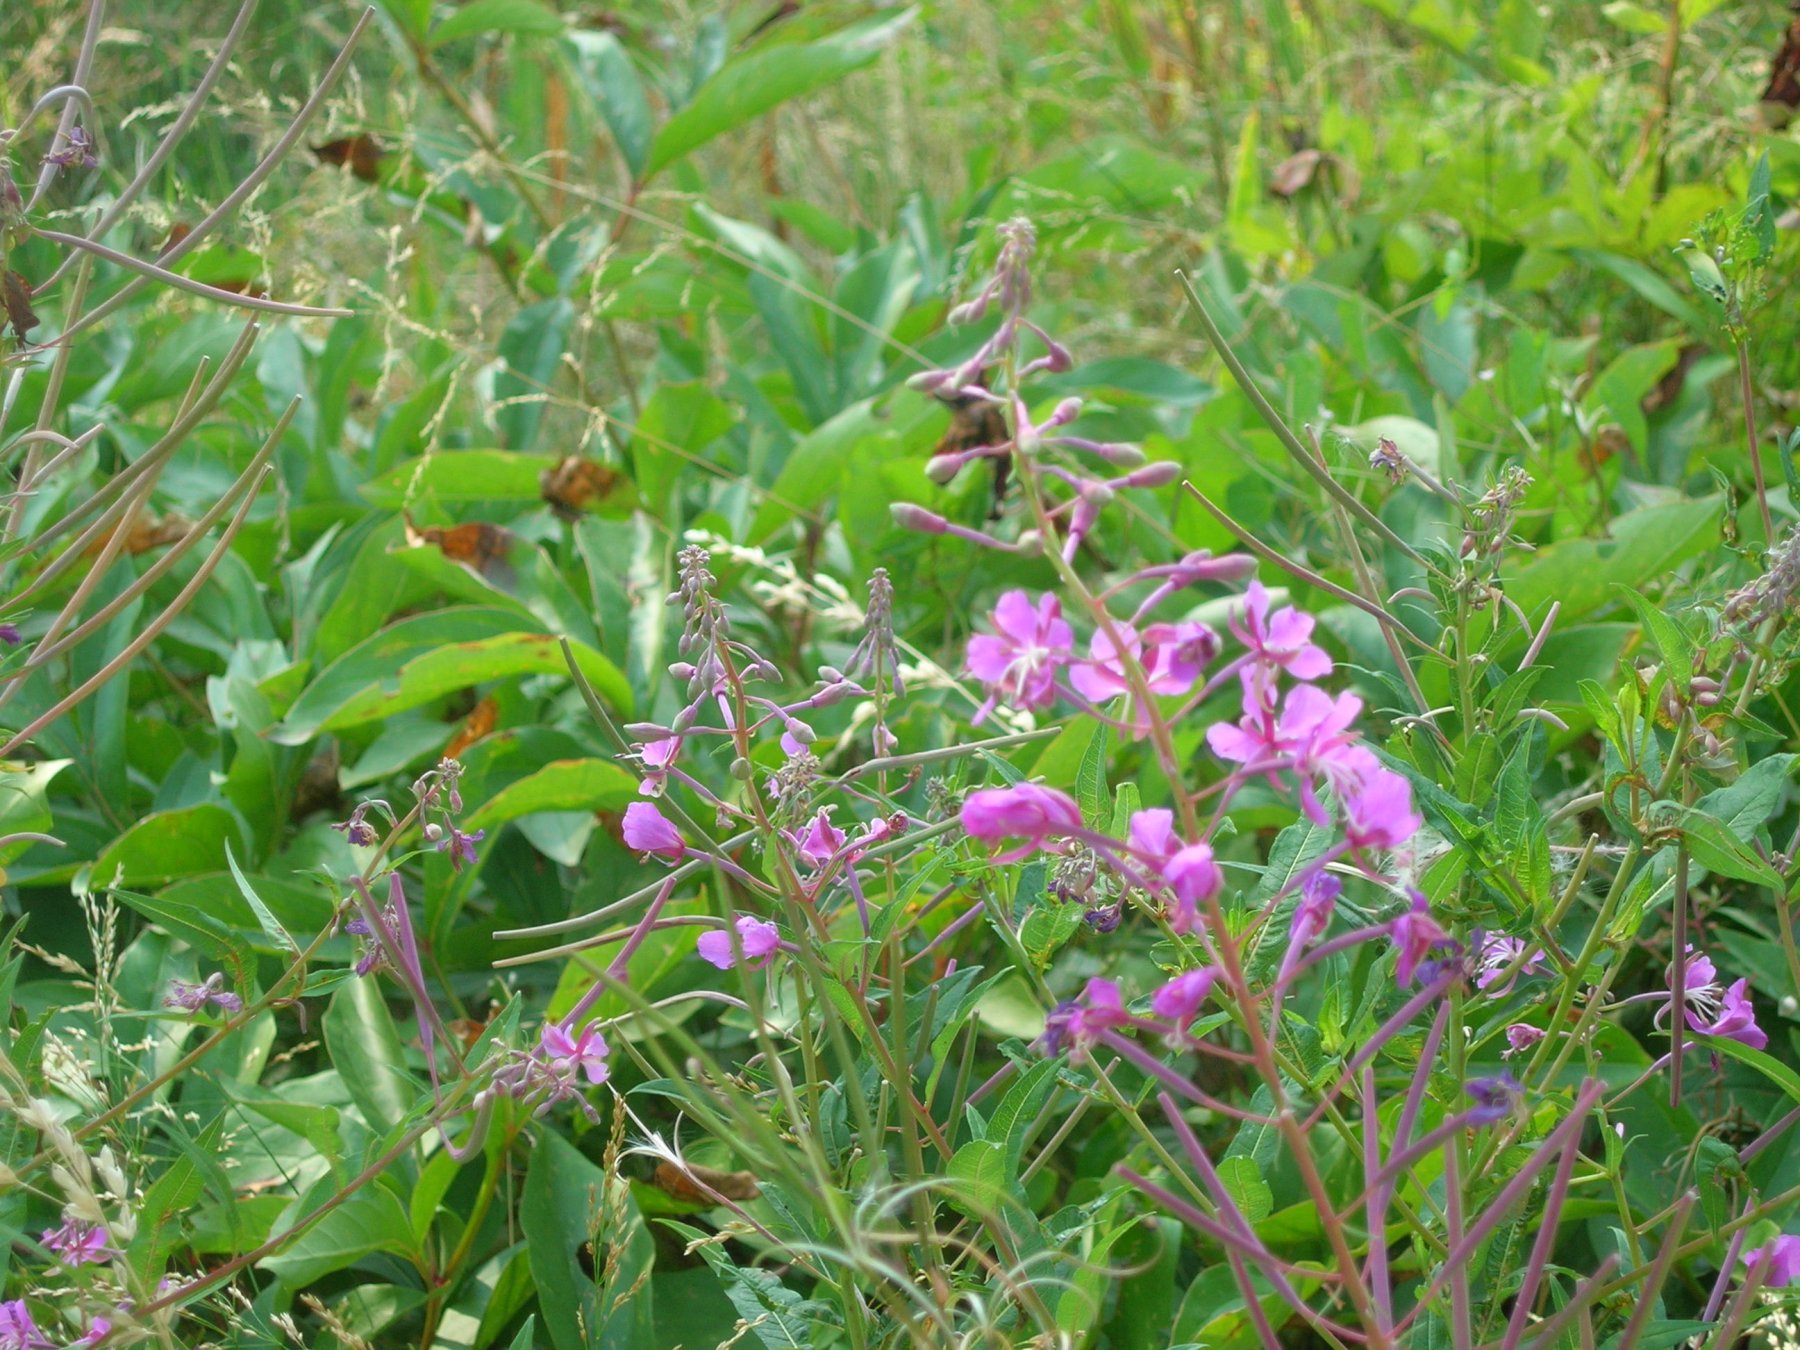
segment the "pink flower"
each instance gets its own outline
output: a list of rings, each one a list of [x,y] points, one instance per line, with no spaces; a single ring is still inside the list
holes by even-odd
[[[1389,924],[1389,932],[1399,950],[1395,972],[1397,983],[1410,986],[1416,969],[1435,947],[1452,944],[1449,936],[1431,916],[1428,899],[1415,889],[1410,909]]]
[[[1505,1033],[1510,1048],[1502,1052],[1502,1058],[1508,1058],[1515,1054],[1521,1053],[1542,1040],[1546,1034],[1544,1030],[1526,1023],[1516,1023],[1507,1025]]]
[[[600,1030],[599,1021],[588,1024],[577,1036],[571,1037],[567,1029],[559,1022],[545,1022],[540,1034],[540,1048],[545,1059],[559,1076],[571,1078],[576,1071],[584,1072],[589,1082],[596,1085],[606,1082],[609,1072],[607,1060],[609,1048]]]
[[[1074,633],[1061,617],[1060,602],[1054,594],[1044,593],[1034,606],[1023,590],[1005,592],[990,617],[997,633],[970,638],[965,669],[987,686],[988,696],[972,721],[978,725],[1001,698],[1018,708],[1042,708],[1053,702],[1055,673],[1070,660]]]
[[[779,931],[776,925],[747,915],[738,917],[735,926],[748,969],[759,969],[771,964],[779,947]],[[738,963],[730,932],[720,930],[710,930],[701,934],[697,942],[697,951],[701,957],[721,970],[729,970]]]
[[[109,1248],[107,1241],[108,1234],[102,1226],[67,1218],[61,1228],[43,1231],[40,1241],[45,1248],[58,1254],[65,1265],[72,1266],[108,1261],[115,1253]]]
[[[54,1350],[53,1344],[37,1327],[24,1300],[17,1299],[0,1303],[0,1350]]]
[[[1156,808],[1133,813],[1129,834],[1129,846],[1137,858],[1151,868],[1158,883],[1172,892],[1177,902],[1170,916],[1171,926],[1178,934],[1192,931],[1198,920],[1198,906],[1216,896],[1223,887],[1223,875],[1214,858],[1213,850],[1206,843],[1184,844],[1174,832],[1172,811]]]
[[[1207,967],[1182,973],[1157,989],[1151,999],[1152,1010],[1158,1016],[1169,1020],[1184,1031],[1195,1019],[1219,976],[1217,968]]]
[[[90,1322],[87,1330],[83,1336],[69,1343],[64,1350],[87,1350],[97,1344],[111,1332],[112,1326],[110,1319],[103,1317],[95,1317]]]
[[[640,853],[657,855],[671,862],[679,862],[686,854],[686,845],[678,830],[666,819],[654,804],[647,802],[635,802],[626,808],[623,818],[623,836],[627,846]]]
[[[644,743],[637,749],[637,756],[644,770],[639,789],[641,795],[652,797],[662,796],[666,786],[669,766],[674,762],[681,747],[681,737],[671,736]]]
[[[1153,624],[1141,637],[1128,623],[1113,624],[1123,643],[1123,651],[1141,666],[1151,694],[1178,696],[1186,693],[1220,648],[1216,634],[1203,623]],[[1131,692],[1124,656],[1103,628],[1091,636],[1088,661],[1076,662],[1070,669],[1070,683],[1084,696],[1097,703]]]
[[[1078,1000],[1061,1003],[1048,1015],[1042,1043],[1049,1054],[1059,1054],[1066,1044],[1074,1058],[1081,1058],[1105,1029],[1130,1024],[1131,1017],[1124,1009],[1119,988],[1113,981],[1097,977],[1089,980]]]
[[[1049,836],[1076,833],[1083,827],[1079,807],[1068,795],[1033,783],[1021,783],[1009,788],[980,790],[969,795],[964,801],[960,815],[963,828],[973,838],[991,843],[1007,838],[1023,838],[1024,844],[997,857],[995,861],[1014,861],[1040,848]]]
[[[1760,1272],[1762,1286],[1766,1288],[1786,1287],[1800,1278],[1800,1236],[1782,1234],[1760,1247],[1744,1254],[1741,1258],[1749,1269]]]
[[[828,806],[820,809],[809,821],[804,833],[789,832],[789,836],[796,844],[802,857],[815,872],[834,856],[846,843],[846,834],[831,824],[830,815],[833,808]]]
[[[1422,820],[1414,812],[1410,785],[1404,777],[1390,770],[1375,768],[1357,789],[1344,799],[1345,837],[1354,849],[1392,849],[1405,845],[1422,826]]]
[[[1269,616],[1269,597],[1261,583],[1253,580],[1247,588],[1242,624],[1232,620],[1230,629],[1261,663],[1285,669],[1296,680],[1314,680],[1331,673],[1334,665],[1326,652],[1309,641],[1315,622],[1314,618],[1290,606]]]
[[[1320,869],[1307,874],[1301,885],[1301,900],[1294,913],[1290,929],[1290,939],[1295,946],[1304,947],[1317,940],[1328,928],[1335,914],[1337,901],[1342,892],[1342,881]]]
[[[1486,990],[1496,983],[1507,970],[1527,954],[1528,946],[1524,941],[1501,934],[1486,934],[1476,949],[1474,983],[1477,989]],[[1539,967],[1541,955],[1533,950],[1531,955],[1522,961],[1498,992],[1503,993],[1510,987],[1519,974],[1534,973]]]
[[[1768,1037],[1756,1023],[1746,979],[1739,979],[1726,989],[1720,989],[1715,965],[1707,955],[1692,952],[1691,946],[1684,970],[1684,1010],[1687,1023],[1693,1031],[1735,1040],[1753,1049],[1761,1050],[1767,1047]],[[1669,970],[1669,984],[1673,988],[1673,966]]]

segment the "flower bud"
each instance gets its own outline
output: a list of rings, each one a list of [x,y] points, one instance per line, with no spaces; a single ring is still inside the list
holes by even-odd
[[[930,534],[944,534],[948,527],[948,522],[943,518],[914,503],[898,502],[890,505],[890,512],[896,524],[905,529]]]
[[[1137,488],[1161,488],[1177,481],[1184,475],[1184,467],[1177,461],[1160,461],[1133,471],[1122,480],[1121,485]]]
[[[753,766],[747,758],[738,757],[733,759],[729,767],[729,772],[732,778],[741,781],[747,781],[753,776]]]
[[[955,478],[967,461],[965,456],[959,453],[934,455],[925,465],[925,473],[929,480],[940,485],[947,484]]]

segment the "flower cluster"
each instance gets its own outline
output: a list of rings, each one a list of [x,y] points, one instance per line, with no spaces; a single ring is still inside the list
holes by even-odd
[[[595,1087],[608,1081],[610,1049],[597,1021],[588,1023],[579,1033],[571,1033],[569,1023],[553,1021],[543,1024],[537,1045],[526,1051],[514,1050],[505,1056],[477,1097],[478,1105],[498,1096],[510,1097],[540,1116],[562,1101],[575,1100],[596,1123],[599,1117],[582,1093],[581,1080]]]

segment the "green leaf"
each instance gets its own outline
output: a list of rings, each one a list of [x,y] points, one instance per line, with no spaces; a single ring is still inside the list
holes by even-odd
[[[599,108],[635,182],[643,177],[653,133],[651,108],[639,74],[628,53],[612,33],[580,31],[569,34],[577,56],[577,69],[584,86]]]
[[[1779,872],[1721,821],[1698,810],[1670,802],[1659,802],[1650,807],[1651,819],[1664,819],[1686,839],[1694,860],[1711,872],[1784,891],[1785,883]]]
[[[401,463],[389,471],[362,484],[358,490],[365,501],[385,509],[398,509],[411,500],[432,500],[442,504],[460,503],[537,502],[541,500],[540,476],[556,467],[559,457],[548,454],[526,454],[497,449],[441,450]]]
[[[1505,579],[1507,594],[1529,617],[1540,617],[1553,599],[1562,601],[1559,623],[1567,624],[1615,598],[1615,584],[1638,590],[1651,579],[1700,554],[1716,540],[1722,502],[1711,496],[1643,507],[1614,519],[1609,540],[1563,539],[1539,549],[1523,567]]]
[[[1728,1058],[1734,1059],[1755,1069],[1796,1102],[1800,1102],[1800,1073],[1773,1056],[1729,1038],[1700,1034],[1689,1031],[1684,1039]]]
[[[429,45],[434,49],[463,37],[486,33],[509,33],[542,36],[560,36],[565,25],[557,13],[534,0],[471,0],[431,30]]]
[[[833,83],[870,62],[914,19],[917,9],[910,7],[896,14],[877,17],[848,27],[821,40],[800,44],[758,46],[730,61],[699,88],[690,102],[665,123],[652,143],[647,172],[652,174],[725,132],[738,129],[783,102]]]
[[[271,937],[280,948],[284,948],[297,956],[300,950],[299,945],[288,931],[275,917],[239,866],[227,840],[226,847],[226,857],[229,869],[241,895],[249,905],[264,933]]]
[[[528,450],[534,443],[550,388],[566,350],[567,336],[576,314],[572,302],[558,296],[523,308],[509,321],[498,342],[498,354],[503,367],[494,375],[493,390],[496,422],[509,449]]]
[[[324,1015],[323,1028],[327,1049],[351,1097],[372,1130],[383,1135],[411,1114],[418,1094],[404,1067],[404,1052],[398,1033],[375,978],[356,979],[340,987]]]
[[[332,663],[303,691],[271,738],[282,744],[302,745],[320,733],[380,720],[477,684],[524,674],[566,674],[567,668],[557,638],[547,633],[518,631],[523,618],[516,612],[492,608],[458,607],[402,619],[356,646]],[[622,711],[630,707],[630,691],[623,675],[609,660],[582,642],[570,642],[581,671],[603,698]]]
[[[488,829],[519,817],[545,811],[619,811],[638,798],[638,780],[619,766],[596,758],[555,761],[508,785],[469,814],[464,823],[465,829]]]
[[[207,803],[146,816],[106,848],[92,866],[91,879],[96,890],[117,887],[151,887],[194,874],[221,870],[225,866],[228,841],[236,836],[236,825],[230,812],[218,805]]]
[[[651,1344],[654,1327],[648,1281],[632,1293],[640,1275],[647,1273],[654,1259],[653,1244],[624,1182],[614,1180],[556,1132],[542,1134],[528,1164],[519,1213],[521,1227],[529,1244],[529,1259],[546,1325],[558,1350],[630,1350]],[[612,1282],[604,1289],[582,1270],[577,1254],[592,1237],[596,1271],[612,1270]],[[609,1259],[608,1245],[621,1252],[616,1261]],[[602,1225],[603,1214],[612,1222]]]
[[[761,1344],[774,1350],[802,1350],[819,1344],[834,1344],[841,1340],[830,1323],[828,1306],[788,1289],[774,1273],[756,1268],[739,1268],[707,1233],[673,1220],[663,1220],[663,1225],[688,1240],[716,1275],[739,1316],[750,1325]]]
[[[295,1289],[303,1288],[326,1275],[349,1266],[376,1252],[408,1253],[413,1250],[413,1236],[405,1207],[389,1187],[378,1182],[366,1185],[310,1228],[278,1254],[264,1259],[262,1265]],[[338,1193],[337,1179],[327,1176],[306,1198],[319,1205]],[[306,1211],[296,1207],[288,1217],[289,1224]]]
[[[62,759],[0,770],[0,835],[28,832],[49,833],[54,821],[47,802],[47,791],[52,779],[74,761]],[[0,864],[11,862],[33,846],[32,841],[19,841],[0,848]]]

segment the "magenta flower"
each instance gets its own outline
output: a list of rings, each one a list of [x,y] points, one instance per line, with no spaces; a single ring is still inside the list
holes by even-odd
[[[644,770],[640,783],[639,794],[651,797],[661,796],[665,790],[669,767],[675,760],[681,747],[681,738],[676,735],[643,743],[637,748],[636,755]]]
[[[1354,849],[1392,849],[1405,845],[1422,826],[1422,820],[1414,811],[1410,784],[1402,775],[1386,769],[1375,768],[1357,790],[1345,797],[1345,837]]]
[[[1760,1247],[1743,1254],[1741,1258],[1749,1269],[1760,1272],[1762,1286],[1766,1288],[1778,1288],[1787,1286],[1800,1279],[1800,1236],[1782,1234]]]
[[[85,1264],[106,1262],[115,1254],[108,1245],[108,1234],[104,1227],[74,1219],[66,1219],[60,1228],[43,1231],[40,1241],[45,1248],[57,1254],[65,1265],[73,1267]]]
[[[746,916],[738,916],[735,927],[744,954],[746,968],[759,969],[771,964],[779,947],[779,930],[775,924]],[[728,970],[737,964],[737,958],[730,933],[722,930],[710,930],[701,934],[697,942],[697,951],[701,957],[721,970]]]
[[[1184,1032],[1195,1019],[1220,975],[1216,968],[1207,967],[1185,972],[1166,983],[1154,992],[1151,999],[1152,1010],[1158,1016],[1171,1021]]]
[[[1722,990],[1714,963],[1705,954],[1690,954],[1685,966],[1684,987],[1685,1018],[1690,1028],[1699,1033],[1731,1039],[1757,1050],[1766,1048],[1769,1038],[1756,1022],[1746,979],[1741,978]],[[1673,967],[1668,979],[1673,988]]]
[[[1217,635],[1203,623],[1158,624],[1150,627],[1141,635],[1127,623],[1113,624],[1123,643],[1123,651],[1142,667],[1151,694],[1178,696],[1186,693],[1219,650]],[[1103,628],[1095,632],[1090,641],[1089,659],[1071,665],[1070,682],[1082,695],[1097,703],[1131,692],[1124,656]]]
[[[69,1342],[64,1350],[88,1350],[106,1337],[112,1330],[112,1321],[105,1317],[94,1317],[90,1322],[84,1335],[74,1341]]]
[[[1207,843],[1184,844],[1174,832],[1172,811],[1156,808],[1133,813],[1128,842],[1135,856],[1151,868],[1156,883],[1172,892],[1177,902],[1170,915],[1171,926],[1178,934],[1192,931],[1198,920],[1198,907],[1218,894],[1223,885],[1223,876]]]
[[[988,696],[972,721],[978,725],[1001,698],[1018,708],[1041,708],[1053,702],[1055,673],[1070,660],[1074,634],[1061,616],[1060,601],[1054,594],[1044,593],[1034,606],[1022,589],[1003,594],[990,618],[997,634],[971,637],[967,649],[966,670],[987,686]]]
[[[583,1072],[590,1083],[596,1085],[606,1082],[609,1073],[608,1060],[609,1048],[597,1021],[591,1022],[576,1036],[572,1037],[566,1027],[559,1022],[544,1023],[540,1035],[540,1052],[555,1074],[571,1079],[577,1071]]]
[[[1523,1052],[1543,1039],[1547,1033],[1542,1029],[1525,1023],[1516,1023],[1507,1025],[1505,1033],[1510,1048],[1502,1052],[1502,1058],[1509,1058],[1513,1055]]]
[[[1314,618],[1290,606],[1270,615],[1268,594],[1260,582],[1253,580],[1247,588],[1242,623],[1232,620],[1230,629],[1261,663],[1285,669],[1296,680],[1314,680],[1331,673],[1334,665],[1327,653],[1309,640],[1315,624]]]
[[[1454,944],[1448,935],[1431,916],[1428,899],[1415,889],[1410,909],[1389,923],[1388,930],[1397,947],[1396,980],[1400,985],[1411,985],[1416,968],[1437,947]]]
[[[1061,792],[1032,783],[1021,783],[1009,788],[985,789],[970,794],[964,801],[960,815],[963,828],[971,837],[991,844],[1005,838],[1022,838],[1026,843],[995,858],[996,862],[1015,861],[1042,847],[1048,836],[1074,834],[1082,829],[1081,811],[1073,799]]]
[[[222,972],[215,972],[202,983],[194,984],[178,980],[171,983],[171,993],[164,999],[164,1006],[197,1013],[211,1003],[227,1014],[234,1014],[242,1010],[243,1004],[240,996],[224,988],[225,977]],[[4,1345],[0,1342],[0,1350],[4,1350]]]
[[[1042,1043],[1047,1053],[1058,1054],[1067,1046],[1073,1058],[1080,1059],[1095,1042],[1102,1031],[1131,1023],[1131,1017],[1124,1009],[1119,987],[1112,981],[1096,976],[1088,981],[1079,999],[1059,1004],[1047,1017]]]
[[[1495,1077],[1472,1079],[1467,1084],[1465,1090],[1477,1103],[1467,1114],[1466,1118],[1470,1124],[1492,1124],[1508,1116],[1523,1093],[1523,1087],[1509,1069]]]
[[[636,802],[628,806],[624,813],[622,825],[624,839],[627,846],[640,853],[659,856],[670,862],[679,862],[686,854],[686,844],[679,832],[662,814],[654,804],[647,802]]]
[[[54,1350],[54,1345],[37,1327],[24,1300],[16,1299],[0,1303],[0,1350]]]
[[[827,806],[821,808],[811,819],[803,832],[789,832],[789,836],[796,844],[801,856],[814,871],[818,870],[846,844],[846,834],[831,823],[830,814],[834,808]]]

